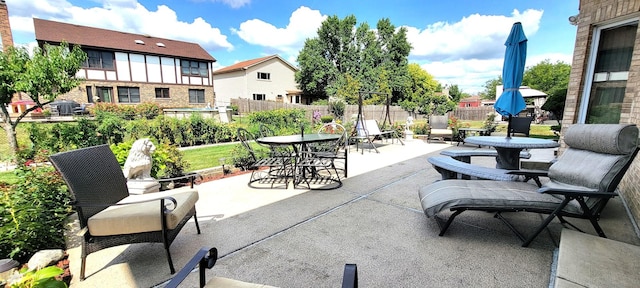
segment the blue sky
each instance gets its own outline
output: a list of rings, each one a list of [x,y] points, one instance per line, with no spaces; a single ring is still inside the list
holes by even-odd
[[[296,58],[306,39],[314,37],[321,22],[329,16],[336,15],[341,18],[354,14],[359,23],[366,22],[373,28],[381,18],[389,18],[396,27],[405,26],[408,30],[408,39],[413,47],[408,62],[418,64],[443,84],[457,84],[465,92],[472,94],[482,91],[485,82],[501,75],[505,41],[513,23],[520,21],[529,40],[527,66],[532,66],[545,59],[571,63],[577,27],[569,24],[568,17],[578,13],[579,0],[397,0],[393,1],[321,0],[299,1],[281,0],[7,0],[14,42],[19,45],[36,45],[32,18],[37,18],[141,34],[148,34],[158,37],[198,43],[218,60],[215,70],[241,61],[276,54],[296,65]]]

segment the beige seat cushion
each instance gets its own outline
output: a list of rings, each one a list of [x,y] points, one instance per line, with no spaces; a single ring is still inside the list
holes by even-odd
[[[429,132],[433,135],[453,135],[453,130],[447,129],[431,129],[431,132]]]
[[[98,236],[102,236],[139,233],[143,232],[158,231],[162,229],[162,225],[160,216],[160,200],[128,205],[110,207],[89,218],[88,223],[88,228],[91,235]],[[167,225],[169,229],[175,228],[185,216],[195,205],[199,197],[196,190],[170,190],[157,193],[129,196],[118,203],[126,203],[148,199],[157,199],[168,196],[175,198],[177,202],[177,207],[166,216]],[[165,204],[169,204],[172,202],[165,200]]]
[[[216,287],[220,288],[224,287],[225,288],[260,288],[258,287],[267,288],[271,287],[276,288],[273,286],[269,286],[267,285],[250,283],[232,279],[221,277],[215,277],[206,283],[205,288],[212,288]]]

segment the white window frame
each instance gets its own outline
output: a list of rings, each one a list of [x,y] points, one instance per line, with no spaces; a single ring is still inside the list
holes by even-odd
[[[586,120],[591,92],[594,77],[595,65],[599,48],[599,44],[602,31],[611,28],[628,25],[635,22],[640,22],[640,17],[636,17],[596,27],[594,29],[589,57],[587,63],[587,69],[585,75],[585,83],[582,94],[581,101],[577,117],[577,123],[585,124]],[[617,72],[614,77],[618,78],[622,77],[627,79],[617,79],[620,80],[627,80],[628,78],[628,73]],[[635,51],[638,47],[634,47]],[[613,76],[609,75],[610,79]]]

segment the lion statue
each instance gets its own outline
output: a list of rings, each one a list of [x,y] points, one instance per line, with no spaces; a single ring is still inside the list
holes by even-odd
[[[143,138],[135,141],[133,144],[128,156],[125,162],[123,170],[124,176],[128,179],[138,179],[142,180],[153,179],[150,174],[152,165],[152,155],[156,148],[154,144],[147,138]]]

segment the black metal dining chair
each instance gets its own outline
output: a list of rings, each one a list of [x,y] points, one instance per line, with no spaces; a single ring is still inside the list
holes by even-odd
[[[274,188],[276,184],[284,185],[284,189],[288,188],[288,184],[293,177],[294,161],[293,156],[286,151],[278,151],[278,149],[273,149],[257,144],[258,149],[254,149],[253,143],[255,142],[255,137],[247,130],[243,128],[238,128],[237,132],[237,136],[240,141],[242,146],[248,151],[250,160],[249,168],[252,172],[248,185],[253,188],[263,188],[261,189]]]

